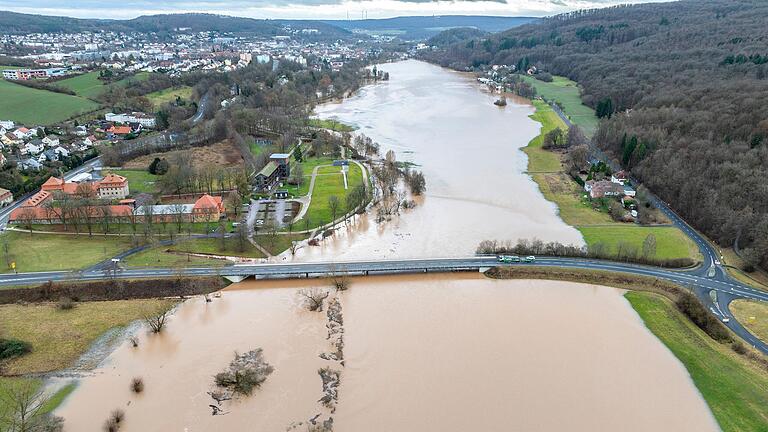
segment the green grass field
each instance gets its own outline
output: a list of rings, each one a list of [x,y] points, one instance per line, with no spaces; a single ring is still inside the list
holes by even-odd
[[[670,226],[650,227],[639,226],[631,224],[615,224],[607,226],[582,226],[576,227],[582,234],[587,244],[592,245],[601,242],[614,252],[618,243],[623,241],[638,247],[638,250],[642,250],[642,245],[646,237],[651,234],[655,235],[657,247],[655,259],[669,259],[695,257],[699,254],[695,244],[681,231],[675,227]]]
[[[109,172],[125,177],[128,179],[130,194],[135,195],[142,193],[146,193],[153,194],[158,192],[157,185],[158,176],[150,173],[144,170],[137,170],[120,169],[116,170],[110,170]]]
[[[177,97],[188,102],[190,101],[193,93],[193,88],[188,86],[183,86],[175,88],[171,88],[147,94],[146,96],[153,104],[156,108],[166,103],[175,101]]]
[[[339,167],[321,167],[318,171],[310,205],[305,218],[309,218],[311,226],[319,226],[326,223],[330,223],[333,218],[329,204],[329,197],[333,195],[337,196],[340,201],[340,206],[336,215],[337,219],[347,212],[344,207],[344,200],[347,193],[357,185],[363,183],[362,172],[359,166],[350,163],[348,175],[348,189],[344,190],[344,181]],[[303,223],[300,224],[303,229]]]
[[[543,149],[542,147],[545,135],[556,128],[567,130],[567,126],[558,115],[554,112],[550,106],[543,102],[535,99],[533,102],[536,112],[529,117],[542,124],[540,134],[531,141],[523,150],[528,156],[528,173],[545,173],[558,172],[562,171],[562,166],[559,154]]]
[[[735,300],[729,306],[731,311],[740,323],[757,337],[763,341],[768,341],[768,303],[749,300]]]
[[[677,310],[670,300],[655,294],[640,292],[629,292],[624,295],[654,335],[661,340],[684,365],[712,411],[722,430],[726,432],[747,431],[768,431],[768,373],[734,353],[727,347],[712,340],[680,313]]]
[[[48,125],[63,121],[71,117],[99,109],[99,104],[85,98],[26,87],[0,79],[0,118],[13,120],[19,123],[30,125]]]
[[[150,299],[146,300],[130,300],[76,303],[76,308],[69,310],[58,310],[54,304],[4,305],[0,306],[0,318],[5,336],[25,341],[32,345],[32,352],[9,361],[5,364],[4,373],[9,375],[45,372],[69,367],[85,352],[96,339],[109,329],[124,326],[135,320],[171,307],[177,301],[161,299]]]
[[[122,264],[132,267],[178,267],[182,266],[193,267],[215,267],[228,265],[228,262],[222,260],[205,258],[167,252],[168,247],[160,246],[162,247],[154,247],[130,256],[123,260]]]
[[[170,251],[219,255],[238,256],[253,258],[265,258],[264,254],[248,242],[244,252],[237,251],[238,247],[237,240],[233,238],[226,238],[224,244],[224,248],[222,248],[221,240],[217,238],[205,238],[201,239],[191,239],[166,248]]]
[[[581,127],[585,134],[589,137],[593,136],[597,128],[599,120],[591,108],[583,105],[580,96],[580,90],[577,83],[566,78],[557,76],[554,77],[553,82],[549,83],[541,81],[529,76],[522,75],[523,79],[534,86],[537,90],[537,94],[545,99],[559,102],[562,107],[564,112],[571,120],[575,124]]]
[[[4,273],[12,272],[9,266],[9,262],[14,261],[18,272],[27,272],[51,270],[64,270],[81,269],[98,263],[113,256],[122,251],[130,248],[130,239],[118,237],[90,237],[86,234],[76,235],[34,234],[10,231],[0,235],[0,267]]]
[[[333,119],[323,119],[313,118],[308,121],[309,126],[326,129],[332,130],[338,132],[353,132],[356,128],[352,126]]]
[[[81,75],[56,82],[57,85],[67,88],[75,92],[79,96],[85,97],[90,99],[94,99],[102,93],[106,88],[103,81],[99,80],[99,71],[92,71]]]

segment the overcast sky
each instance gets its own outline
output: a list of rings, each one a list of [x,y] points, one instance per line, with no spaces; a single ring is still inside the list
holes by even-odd
[[[365,10],[368,18],[382,18],[407,15],[434,15],[457,14],[515,16],[545,16],[576,9],[602,7],[618,4],[646,2],[651,0],[466,0],[443,1],[423,0],[211,0],[200,1],[186,0],[24,0],[0,0],[0,10],[49,15],[61,15],[84,18],[132,18],[142,15],[165,13],[202,12],[258,18],[343,19],[347,17],[359,19]]]

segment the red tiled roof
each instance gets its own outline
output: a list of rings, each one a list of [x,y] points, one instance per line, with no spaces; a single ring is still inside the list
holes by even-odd
[[[124,186],[127,180],[125,177],[111,173],[110,173],[100,181],[100,185],[104,185],[110,187],[120,187]]]
[[[212,209],[223,210],[222,198],[219,196],[212,196],[207,194],[203,194],[195,203],[193,207],[193,211],[197,210]]]
[[[64,180],[56,177],[52,177],[48,178],[44,184],[40,188],[45,191],[54,190],[61,190],[64,184]]]
[[[9,221],[14,222],[24,220],[48,220],[52,221],[57,219],[56,214],[49,209],[42,207],[21,207],[16,209],[11,213]],[[112,206],[97,207],[99,206],[86,207],[87,209],[89,218],[98,218],[104,216],[100,209],[104,208],[108,209],[110,213],[113,217],[129,217],[132,213],[132,207],[123,205],[110,205]]]
[[[21,207],[37,207],[44,203],[51,198],[51,193],[46,191],[42,190],[35,194],[23,203]]]

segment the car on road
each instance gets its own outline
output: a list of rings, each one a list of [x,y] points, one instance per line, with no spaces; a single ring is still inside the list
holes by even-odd
[[[498,261],[504,263],[510,263],[519,262],[521,261],[520,257],[516,256],[500,255],[497,258]]]
[[[528,263],[536,262],[535,261],[535,257],[533,256],[528,256],[524,258],[523,257],[522,261]]]
[[[727,323],[731,320],[727,317],[723,317],[722,320],[723,323]]]

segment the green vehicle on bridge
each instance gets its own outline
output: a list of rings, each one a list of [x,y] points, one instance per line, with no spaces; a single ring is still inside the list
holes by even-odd
[[[504,263],[517,263],[521,262],[521,258],[517,256],[501,255],[500,254],[497,258],[498,261]]]

